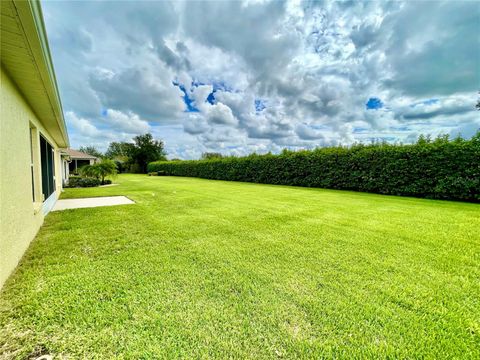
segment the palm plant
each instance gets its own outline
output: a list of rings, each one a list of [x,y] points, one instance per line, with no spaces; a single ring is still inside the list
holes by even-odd
[[[116,164],[113,160],[107,159],[103,159],[101,162],[93,165],[96,169],[95,171],[101,179],[101,183],[104,184],[106,176],[115,176],[117,173],[117,168]]]
[[[99,179],[98,168],[97,168],[94,163],[93,165],[86,165],[79,168],[79,173],[82,177],[86,177]]]
[[[114,161],[109,159],[102,159],[102,161],[98,163],[91,165],[87,165],[80,168],[80,174],[85,177],[90,177],[95,178],[101,180],[101,184],[105,184],[105,178],[109,176],[113,176],[117,174],[117,169],[116,165]]]

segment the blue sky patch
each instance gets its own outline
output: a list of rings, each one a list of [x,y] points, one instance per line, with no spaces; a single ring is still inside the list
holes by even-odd
[[[366,104],[366,109],[369,110],[375,110],[379,109],[383,107],[383,102],[378,98],[372,97],[371,99],[370,97]]]
[[[261,99],[255,99],[255,106],[256,112],[260,112],[264,110],[266,108],[265,101]]]
[[[216,99],[214,95],[215,91],[213,91],[213,92],[209,94],[206,100],[206,102],[210,103],[212,105],[216,104]]]
[[[185,112],[199,112],[199,111],[194,105],[194,100],[191,98],[190,98],[186,89],[183,85],[176,81],[172,81],[172,83],[174,86],[178,86],[180,89],[184,94],[183,99],[186,106],[186,108]]]

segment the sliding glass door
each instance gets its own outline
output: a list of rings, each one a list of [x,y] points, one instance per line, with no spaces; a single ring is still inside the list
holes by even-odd
[[[40,144],[41,162],[42,184],[42,190],[45,201],[55,190],[55,178],[54,155],[54,149],[43,136],[40,136]]]

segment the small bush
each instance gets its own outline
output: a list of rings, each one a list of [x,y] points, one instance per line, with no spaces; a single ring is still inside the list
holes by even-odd
[[[74,176],[70,177],[68,182],[65,187],[69,188],[88,187],[95,187],[100,185],[101,181],[98,179],[86,177],[81,177]]]

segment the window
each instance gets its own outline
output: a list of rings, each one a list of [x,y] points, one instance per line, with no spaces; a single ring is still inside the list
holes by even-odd
[[[42,191],[45,201],[55,190],[55,180],[54,157],[54,150],[50,143],[42,136],[40,136],[40,144],[41,162],[42,184]]]
[[[31,157],[30,162],[31,176],[32,196],[32,201],[35,202],[35,186],[34,167],[34,144],[33,142],[34,136],[33,132],[36,131],[32,128],[30,128],[30,152]]]

